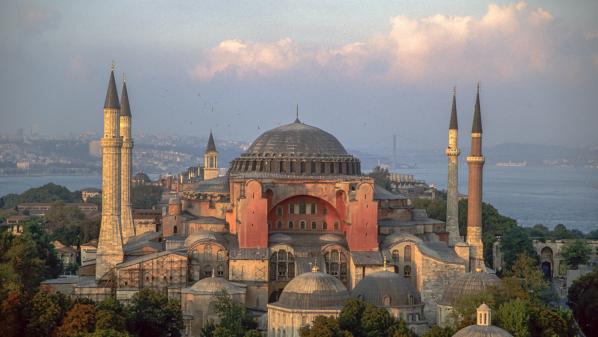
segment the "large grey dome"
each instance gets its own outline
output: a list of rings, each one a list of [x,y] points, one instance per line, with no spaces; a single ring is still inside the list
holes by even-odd
[[[357,175],[361,174],[359,160],[348,153],[340,142],[331,134],[313,126],[307,125],[297,120],[293,123],[281,126],[268,131],[259,136],[251,145],[246,152],[233,161],[229,172],[233,173],[258,172],[267,174],[304,175]]]
[[[343,156],[348,154],[342,144],[332,135],[318,128],[296,121],[296,122],[278,127],[271,130],[267,131],[258,137],[247,150],[245,154],[254,155],[271,155],[269,156],[282,155],[311,156]]]
[[[278,301],[273,305],[293,309],[310,309],[314,310],[323,309],[340,309],[345,301],[349,299],[349,294],[342,282],[333,276],[325,273],[312,271],[300,275],[291,280],[286,286],[282,292]]]
[[[352,291],[352,295],[368,303],[381,307],[394,307],[416,305],[420,304],[420,297],[413,284],[399,274],[387,271],[382,271],[368,275],[362,279]]]
[[[461,297],[476,294],[488,290],[489,287],[496,287],[500,286],[500,279],[495,274],[491,274],[484,272],[470,272],[464,274],[452,283],[444,292],[442,298],[439,302],[440,305],[454,306]]]

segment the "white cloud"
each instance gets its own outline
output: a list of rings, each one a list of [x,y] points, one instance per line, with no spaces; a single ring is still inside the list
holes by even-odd
[[[226,40],[208,52],[194,70],[194,75],[201,80],[207,80],[223,73],[231,73],[238,77],[244,77],[249,75],[270,76],[279,72],[299,68],[305,72],[318,72],[325,70],[335,72],[342,76],[409,82],[444,79],[474,79],[511,80],[548,71],[555,65],[553,60],[555,37],[550,31],[555,18],[543,8],[533,8],[521,2],[508,5],[490,5],[483,17],[436,15],[417,19],[404,16],[397,16],[390,19],[390,31],[363,42],[353,42],[334,49],[318,48],[310,50],[301,49],[288,37],[272,43],[249,43],[238,40]]]

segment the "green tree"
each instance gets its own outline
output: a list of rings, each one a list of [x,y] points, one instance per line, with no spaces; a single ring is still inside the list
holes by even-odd
[[[340,329],[339,319],[329,316],[317,316],[311,325],[308,325],[301,328],[299,332],[300,337],[349,337],[353,336],[350,332]]]
[[[95,330],[106,330],[125,331],[127,318],[129,314],[124,306],[117,300],[113,297],[110,297],[97,304],[96,320],[95,325]]]
[[[574,282],[568,291],[568,298],[569,304],[573,311],[573,314],[583,332],[588,336],[589,336],[598,331],[598,269],[593,270],[595,271],[582,276]]]
[[[130,337],[130,335],[128,332],[118,331],[109,329],[105,329],[103,330],[96,330],[92,333],[86,333],[77,335],[77,337]]]
[[[388,190],[391,190],[390,174],[388,170],[389,169],[381,168],[380,166],[376,166],[373,170],[373,171],[368,174],[368,176],[374,179],[376,185],[384,188]]]
[[[96,314],[96,306],[93,304],[89,304],[75,303],[66,314],[61,323],[54,331],[52,335],[54,337],[73,337],[79,334],[93,332],[95,328]]]
[[[259,330],[253,329],[252,330],[248,330],[244,335],[243,337],[263,337],[263,335]]]
[[[452,337],[455,332],[454,328],[448,327],[441,327],[437,325],[433,325],[431,329],[426,332],[422,337]]]
[[[131,198],[133,208],[143,208],[147,209],[151,208],[159,203],[161,199],[162,195],[162,188],[158,186],[148,185],[138,185],[132,187],[131,194]]]
[[[567,323],[559,313],[546,307],[541,306],[534,308],[530,322],[531,335],[534,337],[564,337],[569,336]]]
[[[415,208],[422,208],[426,210],[428,217],[439,220],[446,221],[446,200],[432,199],[414,199],[412,202],[412,206]]]
[[[361,319],[366,308],[366,303],[357,299],[349,299],[344,305],[339,314],[339,324],[341,329],[346,330],[350,332],[355,336],[361,336],[361,324],[360,326]]]
[[[535,224],[529,231],[530,238],[531,237],[537,238],[543,240],[550,238],[551,234],[549,229],[547,227],[542,224]]]
[[[543,274],[538,267],[537,261],[527,255],[521,254],[517,258],[513,264],[511,270],[506,273],[501,282],[501,287],[495,291],[499,294],[494,296],[501,304],[510,300],[517,299],[524,300],[536,305],[546,303],[553,302],[556,296],[551,289],[549,284],[545,279]]]
[[[130,309],[131,318],[129,331],[139,336],[152,337],[180,336],[180,331],[183,327],[182,313],[178,301],[168,299],[167,295],[148,289],[143,289],[132,297]]]
[[[531,257],[537,257],[537,254],[534,249],[533,244],[526,230],[518,226],[514,226],[505,232],[500,243],[500,248],[503,254],[505,269],[508,270],[512,268],[512,266],[519,255],[524,254]]]
[[[501,327],[512,334],[515,337],[529,337],[530,335],[529,329],[530,313],[530,306],[528,302],[520,299],[515,299],[501,305],[496,312],[496,325]]]
[[[592,250],[590,246],[583,240],[577,239],[578,240],[570,241],[566,242],[562,248],[561,255],[564,259],[567,265],[573,268],[573,269],[577,269],[580,264],[585,264],[589,262],[591,256]]]
[[[50,294],[41,288],[34,295],[29,304],[27,330],[27,335],[33,337],[42,337],[51,336],[51,334],[65,314],[70,304],[65,296],[59,293],[55,294]]]
[[[364,337],[370,337],[387,336],[390,328],[393,325],[394,321],[393,317],[391,317],[388,311],[384,308],[379,308],[372,305],[367,305],[363,313],[361,320],[361,327]]]
[[[219,336],[219,334],[227,334],[233,337],[243,337],[246,331],[257,328],[257,324],[246,309],[246,307],[233,299],[225,290],[216,294],[216,300],[214,304],[214,309],[218,316],[219,321],[214,332],[214,337]]]

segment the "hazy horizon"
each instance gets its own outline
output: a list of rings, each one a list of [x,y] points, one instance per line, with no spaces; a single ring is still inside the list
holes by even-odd
[[[518,2],[502,1],[457,1],[450,5],[440,0],[424,4],[414,1],[363,5],[359,2],[268,2],[236,3],[176,1],[159,4],[150,1],[137,4],[108,1],[95,3],[23,1],[0,4],[1,71],[1,131],[28,130],[35,124],[42,134],[101,132],[103,105],[111,61],[116,60],[118,82],[126,75],[132,108],[134,133],[206,136],[211,128],[217,138],[250,141],[266,130],[295,120],[295,104],[299,104],[300,120],[336,135],[347,148],[368,149],[392,146],[392,135],[397,133],[399,148],[432,149],[445,147],[452,89],[456,84],[461,144],[468,144],[477,81],[481,81],[481,97],[485,144],[522,143],[572,146],[598,146],[598,36],[598,2],[578,0],[574,5],[555,0]]]

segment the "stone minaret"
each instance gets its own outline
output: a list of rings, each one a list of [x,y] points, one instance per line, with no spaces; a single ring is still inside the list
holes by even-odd
[[[123,141],[121,151],[121,221],[123,242],[126,243],[130,237],[135,236],[135,231],[132,214],[131,191],[132,163],[132,158],[133,140],[131,134],[131,114],[126,83],[123,79],[123,85],[121,94],[120,127],[120,135]]]
[[[110,273],[115,265],[123,261],[123,246],[120,221],[121,213],[121,207],[120,168],[122,139],[119,133],[120,115],[120,106],[114,76],[114,64],[110,76],[104,109],[104,134],[101,140],[102,152],[102,215],[96,261],[96,280],[104,280],[110,277]]]
[[[470,270],[485,269],[483,254],[482,231],[482,202],[483,168],[485,159],[482,153],[482,129],[481,114],[479,92],[479,85],[478,83],[471,138],[472,136],[471,151],[470,156],[467,157],[467,161],[469,170],[468,175],[468,203],[467,226],[467,242],[471,248],[470,257]]]
[[[448,136],[448,146],[445,151],[448,158],[448,172],[447,195],[446,226],[446,230],[448,233],[448,241],[450,247],[454,246],[457,242],[461,241],[459,232],[458,217],[458,157],[460,154],[460,150],[458,147],[458,125],[457,118],[456,95],[456,90],[454,89],[453,93],[452,106]]]
[[[219,170],[218,167],[218,152],[217,152],[212,132],[210,132],[208,143],[205,151],[204,158],[204,180],[212,179],[218,177]]]

